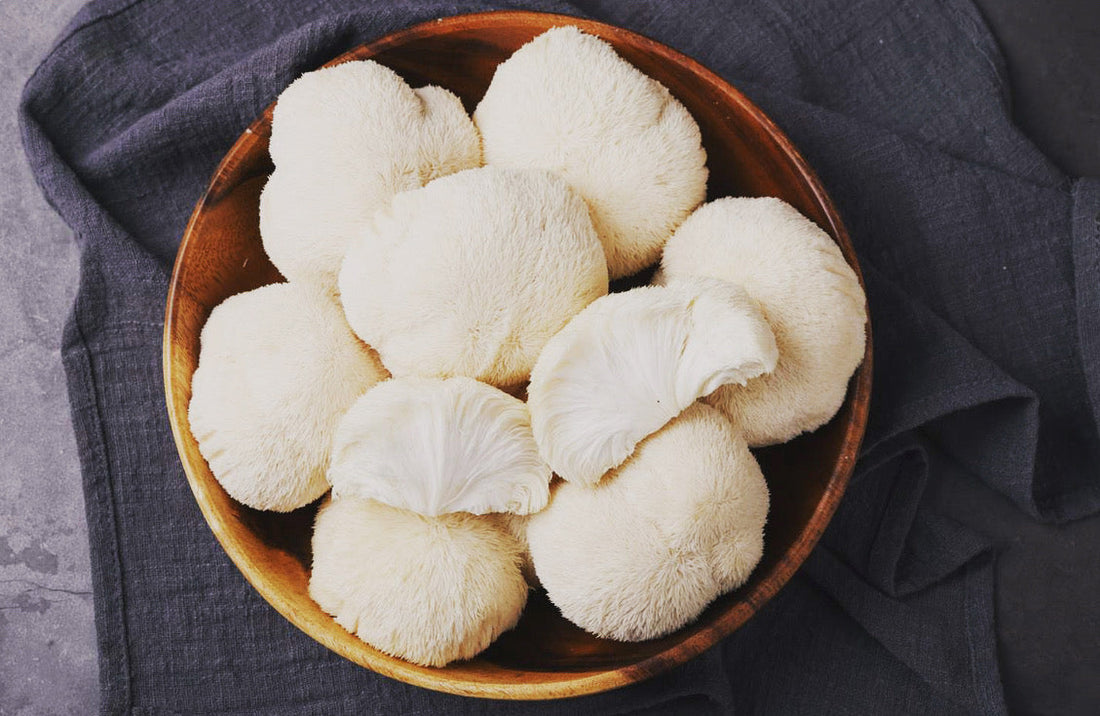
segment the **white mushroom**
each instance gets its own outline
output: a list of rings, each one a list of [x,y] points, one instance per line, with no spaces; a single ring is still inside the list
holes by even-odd
[[[611,279],[631,274],[659,260],[661,248],[672,232],[705,197],[707,173],[699,128],[685,108],[660,84],[621,59],[607,43],[569,26],[549,30],[525,45],[497,67],[489,87],[473,116],[482,135],[485,163],[507,167],[548,169],[562,176],[588,203],[597,232],[603,242]]]
[[[486,167],[448,176],[394,198],[390,209],[376,216],[370,229],[349,247],[338,285],[349,322],[358,335],[375,348],[393,375],[437,377],[468,376],[504,388],[525,382],[542,347],[573,315],[607,291],[606,265],[585,205],[561,180],[545,172],[508,170]]]
[[[365,201],[361,187],[351,182],[316,181],[288,170],[275,169],[261,192],[259,203],[259,226],[265,252],[284,276],[296,282],[310,282],[335,294],[338,271],[349,243],[361,233],[378,206],[378,202]]]
[[[359,395],[387,375],[375,354],[353,336],[335,299],[309,285],[275,284],[230,297],[214,309],[202,330],[199,363],[193,375],[189,416],[190,428],[215,477],[234,499],[256,509],[283,511],[296,509],[320,497],[329,487],[325,478],[332,439],[338,420]]]
[[[289,279],[315,281],[332,292],[347,243],[358,234],[376,211],[386,206],[395,193],[424,185],[434,178],[481,165],[480,137],[457,96],[439,87],[410,88],[395,72],[373,61],[354,61],[307,73],[288,86],[279,97],[273,116],[269,151],[277,168],[261,196],[260,223],[264,247],[275,266]]]
[[[688,277],[706,276],[738,283],[757,301],[774,332],[780,356],[774,371],[743,386],[724,386],[707,399],[744,430],[751,447],[783,442],[827,423],[843,403],[849,379],[862,360],[865,346],[866,300],[857,277],[830,236],[788,204],[776,198],[724,198],[701,207],[679,229],[665,248],[660,279],[672,283]]]
[[[533,565],[527,540],[527,525],[531,514],[521,515],[509,512],[505,512],[495,515],[500,519],[500,523],[503,528],[515,537],[521,548],[521,572],[529,585],[536,588],[540,586]]]
[[[345,498],[332,500],[319,511],[313,536],[313,563],[309,586],[310,596],[344,628],[380,651],[424,666],[440,666],[477,655],[518,622],[529,590],[520,572],[520,547],[514,538],[489,518],[459,513],[430,518],[368,500]]]
[[[565,480],[593,484],[628,457],[638,442],[657,430],[700,397],[727,383],[743,383],[773,369],[777,358],[774,336],[753,301],[737,287],[723,281],[700,279],[669,287],[651,286],[613,294],[597,300],[577,316],[547,344],[532,373],[528,396],[534,434],[542,456],[556,473]]]
[[[567,619],[597,636],[628,641],[638,641],[663,636],[694,620],[712,600],[744,583],[763,554],[763,532],[769,501],[767,485],[742,436],[717,410],[698,402],[658,432],[639,444],[631,458],[595,487],[569,483],[557,483],[549,507],[528,519],[527,535],[536,573],[549,597]]]
[[[542,509],[547,501],[551,470],[540,458],[531,431],[529,412],[525,403],[495,388],[468,378],[449,379],[397,378],[383,382],[358,399],[342,419],[333,442],[333,456],[329,476],[335,498],[350,496],[373,499],[428,516],[460,511],[472,513],[507,512],[526,514]]]

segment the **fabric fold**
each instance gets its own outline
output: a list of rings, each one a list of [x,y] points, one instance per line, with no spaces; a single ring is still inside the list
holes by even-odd
[[[870,635],[903,664],[914,672],[940,697],[964,714],[997,714],[1006,713],[994,647],[995,637],[991,612],[979,605],[991,605],[993,594],[992,559],[975,560],[932,587],[912,594],[904,600],[893,600],[870,588],[827,551],[818,549],[803,568],[806,574],[844,608]],[[896,628],[898,619],[904,619],[908,626],[904,631]]]
[[[823,538],[823,543],[874,587],[894,598],[905,597],[944,578],[990,548],[988,540],[941,514],[928,504],[926,492],[930,478],[937,479],[953,469],[948,458],[926,439],[915,433],[908,433],[880,446],[860,459],[860,480],[851,485],[838,513]],[[876,526],[869,530],[868,523]]]
[[[1100,178],[1081,178],[1074,183],[1072,214],[1074,281],[1076,299],[1077,334],[1081,347],[1081,359],[1086,376],[1094,426],[1100,425]]]

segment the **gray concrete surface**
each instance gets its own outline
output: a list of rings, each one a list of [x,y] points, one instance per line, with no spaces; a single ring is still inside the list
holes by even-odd
[[[77,286],[77,251],[70,231],[44,201],[25,163],[17,127],[16,110],[21,87],[82,0],[63,0],[46,3],[29,0],[0,0],[0,714],[91,714],[97,710],[98,684],[87,537],[79,469],[59,353],[61,330]]]

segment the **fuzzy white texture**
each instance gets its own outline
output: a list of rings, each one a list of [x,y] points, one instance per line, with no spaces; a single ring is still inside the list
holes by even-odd
[[[312,541],[313,559],[309,595],[346,630],[383,652],[424,666],[437,666],[474,657],[517,623],[526,602],[528,587],[520,571],[520,545],[491,516],[481,517],[460,513],[431,518],[369,500],[344,498],[332,500],[318,512]]]
[[[360,337],[377,349],[384,363],[395,376],[470,377],[504,388],[524,383],[545,343],[574,315],[607,291],[608,281],[604,256],[583,202],[563,181],[546,172],[486,167],[457,173],[395,197],[389,209],[376,215],[370,229],[349,248],[340,276],[340,294],[350,324]]]
[[[493,512],[531,513],[543,509],[549,498],[550,467],[541,459],[531,431],[530,418],[526,404],[496,388],[463,376],[449,379],[396,378],[383,382],[359,398],[341,420],[331,447],[333,455],[328,476],[335,498],[350,496],[372,499],[430,517],[455,512],[482,514]]]
[[[610,276],[614,279],[634,273],[658,260],[662,246],[674,230],[705,197],[708,172],[699,128],[686,109],[665,87],[620,58],[607,42],[570,27],[558,27],[539,35],[498,66],[489,87],[473,116],[482,136],[485,161],[490,165],[551,170],[565,179],[586,200],[606,253]]]
[[[395,72],[373,61],[354,61],[304,74],[282,92],[274,110],[269,150],[276,168],[260,199],[260,230],[265,249],[275,266],[289,279],[315,281],[335,292],[338,270],[348,244],[396,193],[419,187],[441,176],[481,165],[480,136],[457,96],[434,85],[413,90]]]
[[[635,642],[663,636],[691,622],[712,600],[744,583],[761,558],[769,500],[767,484],[743,437],[716,409],[696,402],[668,425],[642,442],[630,459],[595,487],[569,483],[557,483],[549,507],[528,519],[527,534],[535,570],[550,599],[567,619],[597,636]]]
[[[665,247],[659,280],[670,283],[691,277],[706,276],[739,284],[757,301],[774,332],[780,358],[774,371],[743,386],[724,386],[707,399],[744,430],[751,447],[781,443],[828,422],[843,403],[850,377],[861,362],[865,348],[866,300],[856,275],[831,237],[790,205],[777,198],[723,198],[701,207],[684,223]]]
[[[318,498],[329,488],[326,478],[331,444],[339,418],[361,394],[388,375],[375,354],[352,334],[334,298],[310,285],[274,284],[230,297],[214,309],[202,330],[199,362],[192,378],[192,396],[189,407],[190,428],[213,474],[233,499],[256,509],[280,511],[294,510]]]
[[[772,332],[754,302],[738,286],[712,279],[700,279],[669,286],[647,286],[605,296],[587,307],[547,344],[532,373],[528,395],[533,431],[541,453],[556,474],[572,482],[596,484],[606,472],[628,459],[638,442],[659,429],[697,399],[728,383],[742,384],[773,369],[778,356]]]
[[[531,514],[521,515],[509,512],[499,513],[502,527],[512,534],[521,546],[521,571],[528,584],[534,588],[540,587],[530,554],[527,538],[527,525]]]

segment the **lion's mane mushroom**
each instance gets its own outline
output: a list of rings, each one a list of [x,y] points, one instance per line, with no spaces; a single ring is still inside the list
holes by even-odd
[[[727,383],[743,383],[774,368],[777,349],[771,331],[753,301],[735,285],[712,279],[700,279],[669,286],[642,287],[600,298],[576,316],[547,344],[533,371],[528,391],[533,431],[541,453],[556,474],[569,481],[595,485],[606,472],[626,460],[640,441],[660,428],[700,397]]]
[[[595,486],[558,482],[548,507],[528,519],[527,535],[536,574],[553,602],[567,619],[597,636],[632,642],[663,636],[690,622],[715,598],[743,584],[761,557],[769,497],[766,483],[742,436],[721,413],[702,403],[695,403],[669,424],[640,443],[631,458]]]
[[[866,300],[857,277],[830,236],[788,204],[776,198],[724,198],[701,207],[679,228],[665,248],[659,280],[671,284],[685,278],[707,276],[740,284],[759,305],[774,332],[780,358],[773,372],[742,385],[722,387],[707,399],[743,430],[751,447],[785,442],[801,433],[814,430],[831,419],[843,402],[849,379],[862,360],[865,346]]]
[[[361,338],[374,347],[394,376],[452,377],[467,376],[504,388],[524,383],[542,347],[571,317],[608,290],[606,263],[584,203],[563,181],[546,172],[486,167],[457,173],[394,197],[389,210],[378,213],[369,229],[349,247],[338,284],[349,323]]]
[[[496,512],[532,513],[542,509],[547,501],[551,470],[541,459],[532,435],[528,407],[521,401],[493,387],[468,378],[461,377],[449,379],[395,378],[379,384],[358,399],[341,420],[333,444],[329,476],[335,499],[347,496],[370,498],[431,517],[459,511],[477,514]]]
[[[480,137],[458,98],[447,90],[430,86],[413,90],[392,70],[372,61],[353,61],[303,74],[282,92],[274,109],[269,150],[276,169],[260,197],[260,227],[264,248],[275,265],[288,279],[317,282],[332,292],[347,244],[396,193],[424,185],[435,178],[481,165]]]
[[[345,629],[382,652],[425,666],[442,666],[452,661],[472,658],[517,623],[526,601],[528,587],[520,571],[521,547],[511,535],[489,518],[459,512],[430,518],[370,500],[346,497],[332,500],[318,512],[313,537],[313,562],[309,585],[310,596]]]
[[[510,512],[503,512],[495,515],[500,521],[502,527],[515,537],[521,548],[521,572],[529,585],[536,588],[540,586],[536,576],[530,554],[526,531],[530,515],[520,515]]]
[[[192,378],[192,396],[189,408],[190,428],[215,477],[235,500],[256,509],[290,511],[319,498],[328,488],[326,477],[332,439],[339,418],[360,394],[387,376],[376,355],[352,334],[334,298],[312,286],[295,284],[274,284],[230,297],[214,309],[202,330],[199,362]]]
[[[549,30],[522,47],[498,66],[488,89],[473,116],[482,134],[485,163],[507,167],[548,169],[563,177],[588,203],[597,232],[604,246],[611,279],[632,274],[658,260],[663,243],[705,196],[707,172],[699,127],[684,107],[660,84],[620,58],[606,42],[569,26]]]

